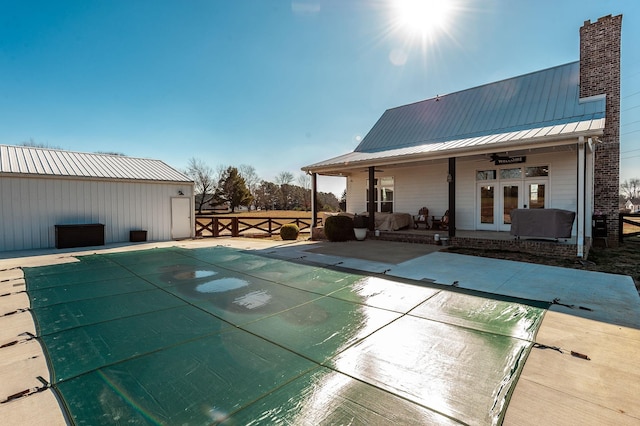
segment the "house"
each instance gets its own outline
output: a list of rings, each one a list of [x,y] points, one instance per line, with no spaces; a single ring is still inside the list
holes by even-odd
[[[625,204],[624,207],[628,212],[633,213],[639,213],[640,211],[640,198],[634,198],[628,199]]]
[[[192,237],[194,228],[193,201],[194,183],[188,177],[159,160],[135,158],[115,155],[95,154],[29,147],[0,145],[0,251],[50,248],[58,246],[56,229],[61,232],[72,225],[103,225],[104,244],[130,241],[130,231],[145,230],[147,239],[157,241]]]
[[[314,189],[317,175],[345,176],[347,181],[347,210],[351,212],[403,212],[415,214],[424,205],[437,217],[449,212],[449,237],[455,237],[456,230],[485,231],[510,231],[510,211],[515,208],[563,209],[577,213],[571,233],[576,240],[576,254],[581,258],[591,243],[591,215],[595,210],[614,218],[618,211],[619,162],[620,63],[621,16],[608,15],[593,23],[586,21],[580,30],[580,60],[574,62],[465,90],[390,109],[384,113],[353,152],[301,168],[311,174]],[[617,245],[617,221],[609,220],[607,225],[609,245]]]

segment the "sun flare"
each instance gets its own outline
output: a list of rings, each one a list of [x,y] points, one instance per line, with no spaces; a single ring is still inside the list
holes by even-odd
[[[394,0],[394,7],[397,21],[396,25],[413,36],[419,36],[425,41],[431,41],[439,32],[446,31],[454,11],[454,0]]]

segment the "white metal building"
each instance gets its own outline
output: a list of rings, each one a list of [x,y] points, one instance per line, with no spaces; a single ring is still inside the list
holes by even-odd
[[[85,153],[28,147],[0,145],[0,251],[56,247],[56,225],[104,224],[104,243],[129,242],[131,230],[145,230],[149,241],[160,241],[193,237],[194,221],[193,209],[194,185],[190,178],[159,160],[135,158],[115,155]]]

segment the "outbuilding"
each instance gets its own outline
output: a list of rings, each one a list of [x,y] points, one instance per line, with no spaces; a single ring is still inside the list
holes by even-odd
[[[187,176],[159,160],[127,157],[119,155],[72,152],[63,150],[18,146],[0,145],[0,251],[4,251],[94,245],[145,240],[160,241],[193,237],[194,223],[194,182]]]

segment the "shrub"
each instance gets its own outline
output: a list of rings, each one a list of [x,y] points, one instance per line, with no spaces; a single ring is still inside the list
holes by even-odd
[[[299,228],[296,224],[290,223],[291,224],[286,224],[281,227],[280,231],[280,235],[283,241],[284,240],[296,240],[298,236],[299,232]]]
[[[354,238],[353,227],[354,229],[353,219],[347,216],[339,216],[329,216],[326,220],[324,226],[324,233],[328,240],[336,242],[341,241],[346,241]]]
[[[354,228],[367,228],[368,226],[368,219],[370,219],[366,216],[359,215],[355,215],[353,219],[353,224]]]

